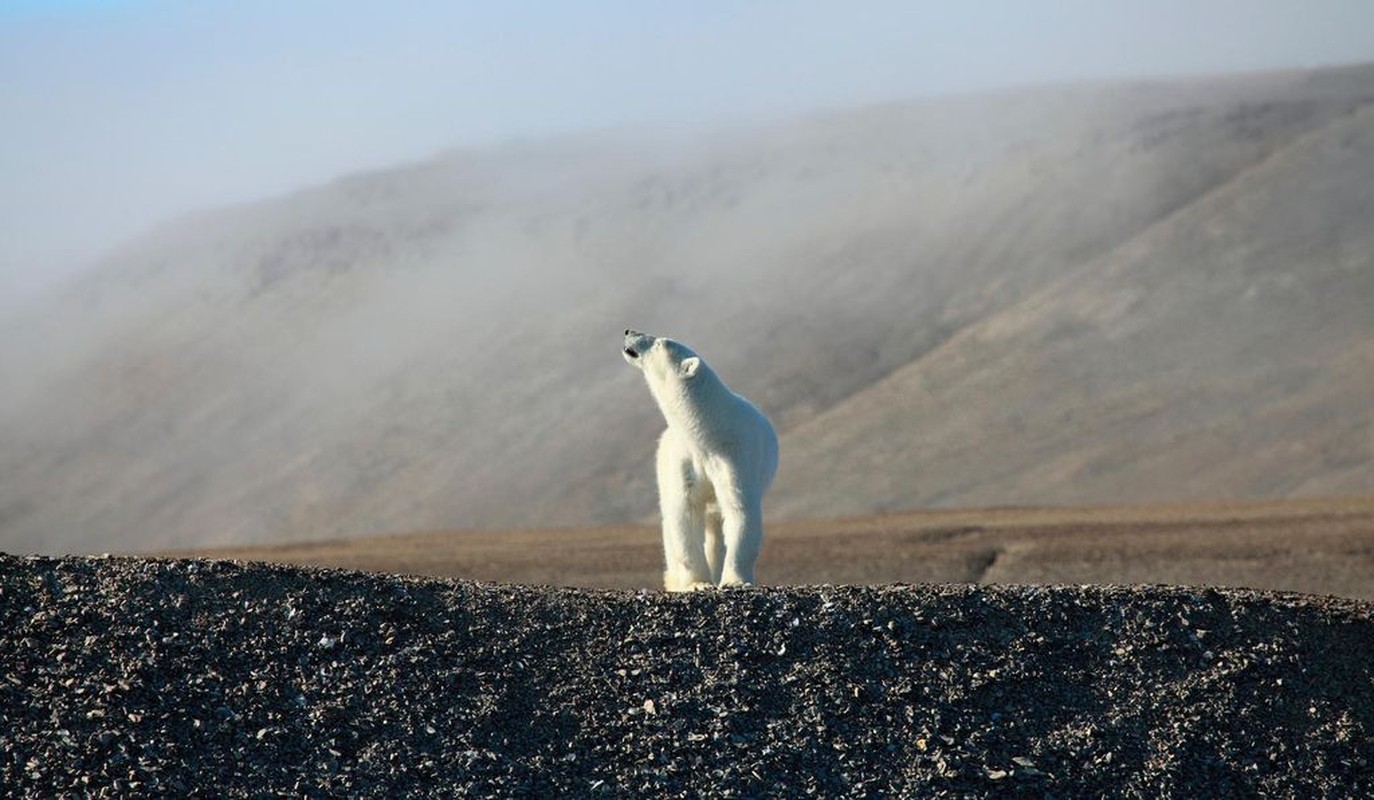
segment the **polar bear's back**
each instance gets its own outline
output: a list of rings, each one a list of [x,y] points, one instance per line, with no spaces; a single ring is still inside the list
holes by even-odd
[[[779,456],[777,435],[767,416],[747,399],[726,389],[725,394],[727,399],[711,421],[715,425],[707,425],[701,433],[699,444],[705,452],[715,456],[725,456],[733,462],[737,470],[748,475],[751,484],[761,495],[771,484],[778,466]]]
[[[778,441],[776,432],[768,418],[755,406],[745,398],[736,395],[747,409],[748,414],[753,418],[757,439],[756,449],[758,453],[759,480],[762,489],[767,489],[771,484],[778,468],[779,458]]]

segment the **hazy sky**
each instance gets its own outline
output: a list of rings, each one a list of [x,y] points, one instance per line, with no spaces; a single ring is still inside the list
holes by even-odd
[[[629,125],[665,128],[776,115],[799,110],[1001,85],[1074,79],[1232,71],[1374,60],[1374,2],[1367,0],[1229,0],[882,2],[651,2],[418,2],[346,0],[0,0],[0,307],[22,298],[153,223],[190,209],[261,197],[364,168],[423,158],[444,148],[566,131]]]

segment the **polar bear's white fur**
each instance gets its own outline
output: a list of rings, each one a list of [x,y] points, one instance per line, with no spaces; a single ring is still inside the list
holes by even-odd
[[[699,356],[686,346],[674,340],[626,330],[623,354],[628,363],[641,370],[668,425],[658,444],[656,462],[666,566],[664,582],[668,592],[754,583],[754,568],[763,540],[762,499],[773,479],[778,463],[777,437],[771,423],[752,403],[731,391]]]

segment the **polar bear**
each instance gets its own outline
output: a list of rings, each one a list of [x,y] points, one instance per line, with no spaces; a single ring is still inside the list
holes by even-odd
[[[664,581],[667,591],[685,591],[720,586],[753,584],[755,564],[763,541],[762,501],[778,466],[778,446],[775,430],[765,415],[746,399],[730,391],[712,369],[687,346],[670,339],[626,329],[623,350],[625,360],[643,372],[651,393],[668,425],[658,444],[656,463],[666,567]]]

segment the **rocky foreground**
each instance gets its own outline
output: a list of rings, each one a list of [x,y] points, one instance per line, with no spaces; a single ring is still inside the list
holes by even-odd
[[[493,585],[224,562],[0,557],[0,784],[15,796],[578,796],[1071,797],[1374,796],[1374,603],[1299,595],[1154,587],[1051,587],[897,586],[733,590],[684,596]]]

